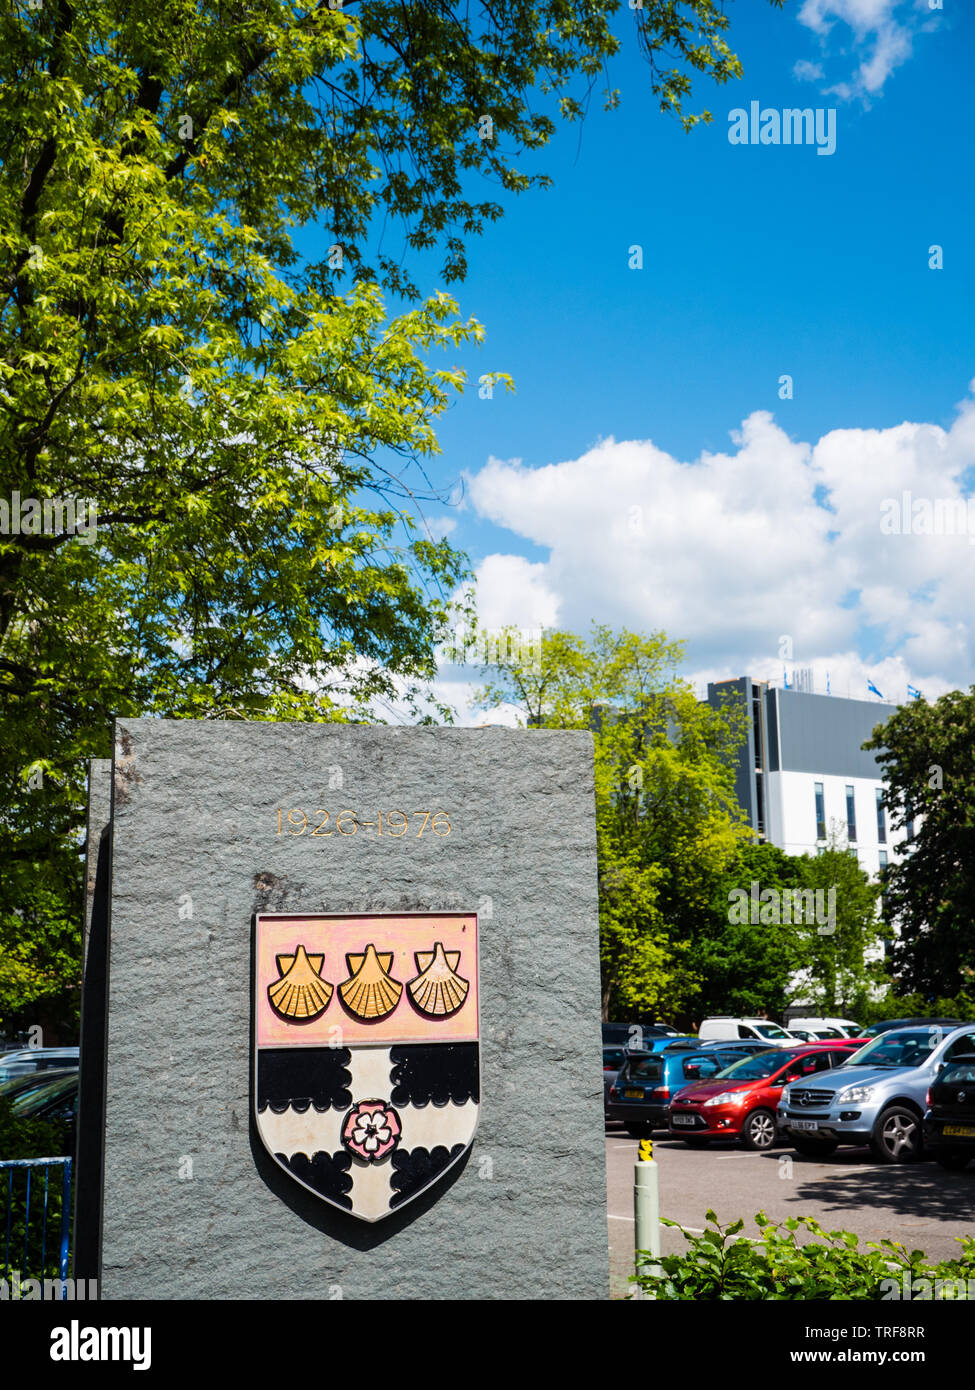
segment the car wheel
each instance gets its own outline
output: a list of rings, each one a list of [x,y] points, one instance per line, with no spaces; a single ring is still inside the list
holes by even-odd
[[[649,1137],[653,1131],[653,1126],[647,1122],[631,1122],[625,1124],[625,1129],[632,1137],[641,1138]]]
[[[790,1142],[795,1150],[801,1155],[809,1157],[825,1157],[831,1155],[838,1147],[837,1141],[827,1140],[789,1135]]]
[[[948,1170],[961,1170],[965,1168],[971,1155],[963,1151],[949,1150],[937,1153],[936,1158],[939,1165]]]
[[[773,1113],[765,1109],[756,1109],[747,1116],[741,1134],[741,1141],[744,1146],[752,1150],[766,1150],[774,1144],[776,1137],[776,1121]]]
[[[870,1141],[870,1147],[875,1157],[883,1163],[905,1163],[915,1161],[920,1157],[923,1142],[920,1116],[905,1105],[894,1103],[883,1110],[875,1123]]]

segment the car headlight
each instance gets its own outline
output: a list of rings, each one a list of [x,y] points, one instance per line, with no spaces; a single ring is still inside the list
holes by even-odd
[[[743,1090],[723,1092],[703,1101],[703,1106],[708,1106],[721,1104],[736,1103],[742,1098]]]
[[[790,1089],[788,1085],[783,1087],[780,1097],[780,1104],[787,1107],[790,1103]]]
[[[837,1098],[837,1103],[841,1105],[866,1101],[871,1095],[875,1088],[872,1084],[864,1086],[851,1086],[840,1092]]]

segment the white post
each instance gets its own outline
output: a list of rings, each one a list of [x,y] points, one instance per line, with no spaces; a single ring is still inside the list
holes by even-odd
[[[660,1242],[658,1165],[652,1156],[652,1140],[640,1140],[638,1160],[635,1165],[634,1180],[635,1250],[649,1250],[655,1257],[660,1255]],[[659,1265],[652,1263],[643,1266],[643,1273],[659,1273]],[[650,1298],[654,1296],[641,1290],[637,1293],[639,1298]]]

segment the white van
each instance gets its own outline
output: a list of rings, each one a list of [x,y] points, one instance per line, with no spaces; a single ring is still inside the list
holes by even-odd
[[[815,1034],[815,1040],[829,1040],[839,1038],[853,1038],[862,1036],[862,1026],[852,1021],[838,1018],[825,1018],[803,1017],[790,1020],[789,1029],[803,1034],[810,1033]]]
[[[717,1016],[703,1020],[699,1030],[699,1038],[703,1041],[742,1039],[764,1041],[777,1045],[792,1045],[803,1040],[777,1024],[765,1019],[753,1018],[736,1018],[728,1016]]]

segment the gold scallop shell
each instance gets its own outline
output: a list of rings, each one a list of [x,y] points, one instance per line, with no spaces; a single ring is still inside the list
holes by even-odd
[[[333,994],[334,986],[320,976],[324,955],[308,956],[304,944],[299,944],[294,955],[278,955],[277,962],[280,978],[267,987],[268,996],[274,1009],[284,1017],[298,1021],[309,1021],[324,1012]]]
[[[456,973],[460,958],[460,951],[445,952],[442,943],[436,942],[433,951],[415,953],[416,967],[421,973],[406,985],[415,1006],[422,1012],[432,1017],[444,1017],[457,1011],[466,999],[470,986],[468,981]]]
[[[366,1020],[375,1020],[386,1016],[397,1006],[404,986],[389,975],[393,959],[393,952],[377,953],[375,946],[370,942],[363,953],[350,953],[346,957],[351,977],[339,986],[340,995],[347,1008],[355,1015]]]

